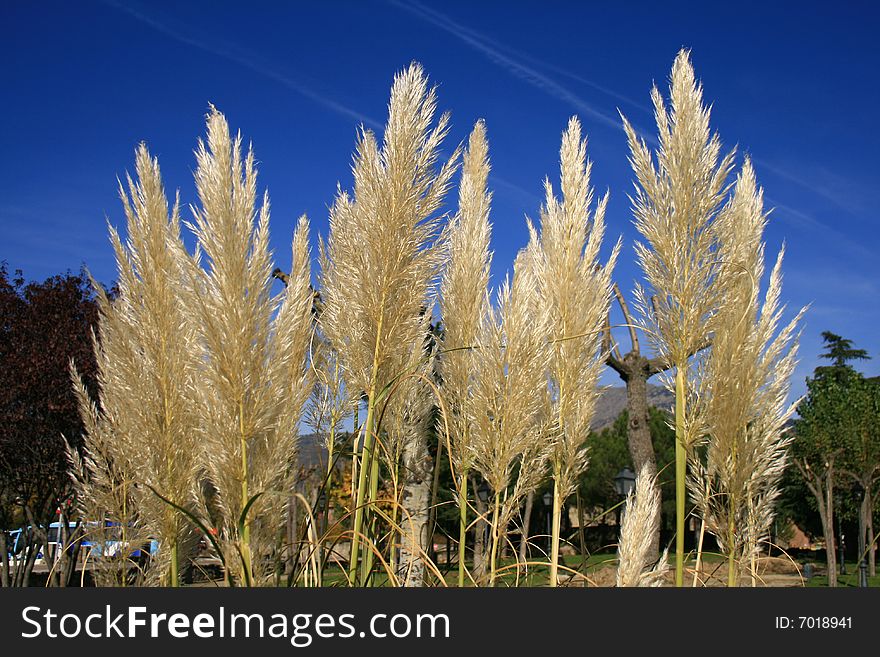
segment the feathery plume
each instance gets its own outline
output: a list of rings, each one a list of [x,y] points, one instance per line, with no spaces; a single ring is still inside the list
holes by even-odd
[[[457,482],[460,517],[459,548],[459,586],[464,586],[468,495],[468,474],[472,466],[470,406],[473,386],[475,349],[486,309],[491,258],[489,247],[491,230],[489,215],[492,194],[486,188],[490,169],[485,124],[479,120],[471,133],[463,159],[462,175],[459,191],[459,208],[448,229],[448,246],[449,258],[442,277],[440,307],[443,326],[438,363],[442,381],[442,389],[449,412],[450,440],[450,456]]]
[[[322,438],[323,445],[328,452],[328,473],[334,458],[334,454],[339,440],[343,422],[352,413],[355,403],[344,383],[338,356],[326,339],[317,332],[313,342],[310,356],[314,382],[306,412],[305,421],[312,430]]]
[[[194,329],[188,318],[181,281],[186,257],[180,235],[178,204],[169,212],[157,161],[151,158],[144,144],[136,152],[137,181],[127,178],[127,189],[120,183],[120,192],[127,220],[127,241],[111,226],[110,235],[117,262],[119,295],[111,301],[97,284],[100,314],[99,337],[95,342],[99,370],[100,410],[89,402],[84,389],[77,385],[81,411],[88,427],[81,481],[86,489],[93,484],[104,491],[84,492],[96,507],[100,496],[109,506],[98,517],[108,514],[113,521],[126,524],[126,533],[135,514],[119,507],[136,501],[138,530],[159,541],[160,548],[151,565],[152,582],[177,587],[181,568],[195,537],[190,526],[173,506],[161,500],[157,493],[181,508],[193,509],[196,501],[194,489],[197,467],[197,422],[195,386],[198,363],[193,353]],[[121,483],[124,490],[107,490]]]
[[[321,327],[339,353],[347,380],[355,389],[367,392],[379,382],[385,384],[401,372],[394,367],[409,356],[409,346],[423,342],[422,313],[428,303],[443,254],[436,241],[440,230],[440,218],[437,214],[454,172],[458,151],[435,173],[440,146],[448,130],[448,115],[442,115],[437,125],[431,128],[436,105],[435,89],[429,89],[421,66],[414,64],[394,78],[384,141],[381,148],[370,130],[362,131],[353,166],[355,184],[353,196],[341,190],[331,211],[329,239],[322,250],[321,287],[324,304]]]
[[[615,584],[619,587],[657,587],[662,585],[668,568],[666,550],[655,566],[649,557],[652,538],[660,523],[661,498],[659,488],[656,484],[656,478],[648,474],[647,469],[643,467],[636,479],[635,489],[628,494],[621,525],[618,553],[619,562]]]
[[[722,301],[722,268],[718,253],[718,236],[713,225],[729,188],[727,181],[733,162],[733,153],[720,157],[721,141],[709,128],[710,110],[702,103],[702,88],[695,78],[688,51],[681,50],[673,63],[670,87],[670,106],[668,110],[656,86],[651,92],[659,135],[656,163],[645,141],[639,138],[627,119],[623,120],[630,148],[630,162],[637,179],[635,196],[631,197],[636,227],[647,242],[634,245],[648,287],[636,287],[636,304],[646,322],[645,329],[659,357],[672,368],[673,378],[665,378],[665,384],[676,394],[676,585],[683,586],[684,530],[687,453],[696,437],[701,434],[699,401],[688,385],[688,362],[692,355],[706,345],[710,330],[710,321]]]
[[[389,114],[381,147],[372,132],[363,130],[354,156],[354,195],[339,191],[330,216],[330,235],[321,252],[321,290],[325,303],[321,319],[323,331],[339,355],[347,387],[367,396],[367,410],[354,516],[350,572],[353,576],[359,554],[365,505],[375,501],[378,484],[378,459],[375,454],[377,397],[396,377],[406,373],[414,346],[424,343],[423,313],[431,304],[433,289],[445,252],[441,247],[439,211],[457,165],[459,149],[438,169],[441,145],[448,131],[449,115],[443,114],[434,126],[436,95],[420,65],[414,64],[395,76],[389,104]],[[361,580],[365,580],[371,563],[371,551],[366,552]]]
[[[435,399],[430,382],[433,378],[434,356],[422,346],[412,357],[411,375],[399,381],[399,387],[389,400],[384,432],[393,460],[389,465],[399,489],[401,518],[399,523],[401,536],[400,560],[397,569],[399,578],[407,588],[423,586],[425,571],[425,557],[430,539],[428,525],[430,513],[433,461],[428,450],[428,436],[430,432]],[[425,315],[425,335],[428,336],[430,314]],[[396,506],[392,515],[396,519],[398,510]]]
[[[492,195],[486,188],[490,168],[484,122],[480,121],[474,126],[463,161],[462,178],[459,193],[459,210],[451,222],[448,242],[449,260],[442,277],[440,309],[443,320],[442,353],[439,364],[443,382],[443,390],[451,411],[453,462],[458,471],[464,472],[469,469],[468,430],[469,423],[465,409],[473,383],[472,363],[477,339],[486,308],[491,256],[489,248],[491,229],[489,214]]]
[[[767,216],[763,209],[762,190],[757,187],[752,163],[747,159],[737,180],[734,194],[719,217],[717,227],[721,243],[719,253],[726,283],[722,302],[713,320],[712,348],[700,386],[705,405],[705,423],[708,439],[705,464],[695,457],[689,487],[709,529],[728,558],[728,585],[736,585],[738,561],[752,560],[771,527],[779,482],[787,461],[787,447],[791,439],[785,434],[785,425],[797,405],[787,403],[791,375],[796,364],[798,336],[795,331],[805,309],[780,330],[780,321],[785,306],[780,306],[782,249],[779,253],[762,307],[758,293],[764,270],[764,246],[762,238]]]
[[[550,420],[554,446],[551,458],[554,492],[550,585],[555,587],[558,562],[560,518],[565,501],[574,491],[578,476],[586,470],[588,459],[586,442],[598,397],[597,382],[604,368],[604,360],[601,356],[601,334],[608,312],[611,294],[611,275],[620,246],[619,240],[604,268],[599,263],[599,253],[605,230],[604,216],[608,197],[607,193],[592,212],[593,191],[590,182],[592,164],[586,158],[586,140],[581,138],[581,127],[577,117],[572,117],[563,135],[560,156],[561,200],[557,199],[549,179],[545,180],[545,203],[541,210],[540,232],[535,255],[539,263],[536,271],[541,311],[548,316],[549,341],[553,344],[549,369],[551,416]]]
[[[546,385],[546,373],[550,357],[550,349],[546,339],[546,317],[535,313],[537,284],[534,269],[536,243],[534,239],[518,256],[514,264],[513,282],[505,281],[498,294],[498,310],[488,308],[482,323],[479,340],[480,348],[475,351],[472,417],[472,462],[495,494],[492,520],[493,536],[490,560],[490,585],[494,583],[497,551],[501,530],[530,488],[541,481],[534,473],[541,472],[552,447],[540,441]],[[519,466],[517,486],[509,493],[512,476]]]
[[[143,582],[147,573],[142,566],[134,579],[128,575],[133,564],[128,550],[117,548],[121,545],[144,545],[149,542],[149,534],[139,519],[139,502],[142,495],[133,476],[134,467],[125,450],[119,451],[111,423],[90,396],[72,361],[71,377],[84,425],[84,445],[81,452],[67,444],[67,451],[76,498],[76,504],[82,518],[96,519],[85,523],[84,538],[94,546],[88,556],[92,578],[98,587],[124,587],[132,583]],[[95,337],[96,354],[100,357]]]
[[[677,367],[685,363],[708,338],[708,322],[718,306],[723,286],[717,284],[721,266],[717,253],[717,235],[712,226],[729,188],[728,179],[733,163],[733,151],[720,158],[721,144],[717,134],[712,134],[709,127],[710,109],[702,103],[702,88],[695,78],[688,51],[681,50],[672,68],[669,109],[655,86],[651,91],[660,144],[656,154],[656,165],[647,144],[639,137],[627,120],[623,119],[631,151],[630,162],[637,179],[636,194],[631,197],[636,227],[646,241],[635,245],[637,257],[649,286],[637,290],[638,305],[650,328],[648,334],[655,349],[666,362]]]
[[[203,465],[217,494],[212,503],[219,513],[218,528],[230,579],[259,584],[267,577],[264,566],[276,543],[280,512],[285,512],[293,475],[299,417],[311,387],[306,359],[312,327],[312,292],[309,285],[308,221],[301,217],[292,240],[293,262],[289,279],[280,299],[271,297],[272,269],[268,230],[269,214],[268,195],[257,211],[256,171],[252,149],[242,161],[240,136],[231,139],[226,118],[213,107],[207,118],[207,142],[198,141],[196,178],[200,203],[191,226],[207,264],[204,270],[194,259],[190,267],[190,309],[198,332],[201,367],[200,433]]]

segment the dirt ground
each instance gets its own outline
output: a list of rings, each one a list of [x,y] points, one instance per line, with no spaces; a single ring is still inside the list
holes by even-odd
[[[760,587],[803,587],[804,582],[798,565],[788,559],[775,557],[764,557],[758,560],[756,585]],[[696,586],[717,587],[727,586],[727,563],[722,560],[702,564],[697,579]],[[568,582],[569,586],[587,586],[610,587],[615,585],[616,571],[615,566],[606,566],[589,573],[587,583],[582,580]],[[693,586],[695,571],[692,563],[685,570],[685,586]],[[739,585],[747,587],[752,585],[751,573],[747,570],[740,572]],[[670,570],[666,577],[666,586],[674,586],[674,570]]]

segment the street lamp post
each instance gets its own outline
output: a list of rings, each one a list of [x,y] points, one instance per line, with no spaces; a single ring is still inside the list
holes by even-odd
[[[635,485],[636,475],[629,467],[625,467],[614,477],[614,486],[618,496],[622,498],[624,506],[629,495],[632,491]],[[618,506],[617,521],[619,526],[621,521],[622,513]]]
[[[476,490],[477,495],[484,508],[485,509],[489,499],[491,490],[487,482],[484,479],[479,485]],[[482,523],[483,539],[483,549],[485,550],[489,542],[489,522],[484,520]]]

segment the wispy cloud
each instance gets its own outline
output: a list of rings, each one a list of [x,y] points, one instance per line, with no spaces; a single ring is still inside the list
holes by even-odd
[[[880,294],[880,286],[873,277],[863,274],[851,267],[810,264],[808,265],[788,263],[785,275],[788,282],[814,295],[818,301],[816,306],[850,308],[859,308],[875,313],[880,310],[874,301]]]
[[[453,20],[444,14],[415,1],[405,2],[398,0],[390,0],[391,4],[447,32],[482,54],[492,62],[512,75],[551,96],[569,104],[582,114],[591,117],[601,124],[616,130],[621,130],[621,121],[619,115],[606,112],[597,108],[535,67],[536,60],[501,45],[482,34]],[[633,101],[602,86],[569,72],[565,72],[564,75],[579,81],[629,104],[639,105]]]
[[[527,190],[519,185],[493,173],[490,173],[490,184],[498,190],[507,194],[511,199],[515,198],[519,202],[528,206],[530,210],[536,210],[542,202],[542,198],[537,194]]]
[[[200,38],[184,31],[184,29],[159,20],[143,10],[132,5],[120,3],[115,0],[101,0],[106,4],[129,15],[144,24],[172,39],[237,64],[275,81],[322,106],[342,116],[353,119],[376,130],[382,127],[380,122],[321,93],[277,70],[256,53],[246,50],[235,44],[213,38],[209,40]]]
[[[856,195],[863,190],[860,186],[828,170],[821,168],[818,175],[819,181],[799,175],[786,168],[774,164],[762,159],[755,158],[754,161],[758,168],[769,172],[808,191],[813,194],[830,202],[851,214],[857,216],[863,212],[866,207]]]
[[[787,205],[775,201],[768,197],[764,197],[768,204],[773,210],[770,218],[778,216],[791,225],[801,228],[806,228],[823,235],[824,243],[832,242],[844,247],[848,252],[857,253],[865,257],[875,258],[876,254],[861,243],[848,235],[809,214]]]

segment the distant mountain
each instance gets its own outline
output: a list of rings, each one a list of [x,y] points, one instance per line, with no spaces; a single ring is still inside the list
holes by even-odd
[[[626,389],[622,386],[609,387],[602,390],[591,427],[596,432],[612,425],[622,411],[626,409]],[[320,434],[311,433],[299,435],[299,453],[300,463],[308,467],[315,467],[326,464],[326,450],[323,445],[323,438]],[[659,386],[648,384],[647,388],[649,405],[660,409],[669,410],[674,406],[674,395],[664,388]]]
[[[326,467],[327,451],[323,444],[324,438],[321,434],[313,433],[299,435],[298,454],[300,464],[306,467]]]
[[[598,402],[595,415],[591,427],[596,432],[612,425],[622,411],[626,409],[627,399],[625,386],[606,387],[602,392]],[[674,395],[665,388],[648,383],[647,390],[649,406],[669,411],[674,405]]]

